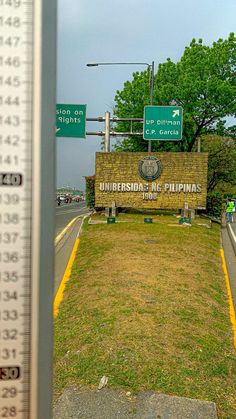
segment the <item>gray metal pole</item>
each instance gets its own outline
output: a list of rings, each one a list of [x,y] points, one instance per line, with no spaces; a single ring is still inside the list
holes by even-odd
[[[106,111],[105,114],[105,150],[103,151],[107,152],[110,152],[110,112]]]
[[[151,68],[151,73],[150,90],[150,105],[153,105],[153,99],[154,83],[154,61],[152,61]],[[148,143],[148,152],[151,152],[151,140],[149,140]]]
[[[31,412],[30,419],[50,419],[52,415],[52,395],[53,337],[53,323],[52,312],[54,293],[54,240],[55,204],[54,200],[55,186],[55,125],[54,121],[56,100],[56,52],[57,0],[43,0],[34,4],[41,3],[41,37],[38,41],[42,50],[41,63],[34,63],[40,65],[34,83],[40,83],[39,99],[34,100],[39,102],[39,110],[35,105],[35,111],[41,115],[37,125],[35,121],[34,133],[37,137],[37,129],[39,132],[38,137],[31,140],[39,143],[35,145],[34,157],[35,161],[33,166],[35,166],[33,175],[35,184],[39,184],[38,191],[35,191],[36,201],[33,205],[33,213],[40,213],[40,219],[38,226],[33,225],[33,256],[38,252],[38,267],[36,260],[31,268],[37,273],[38,268],[39,283],[38,290],[33,291],[33,296],[37,302],[32,302],[32,310],[35,311],[38,303],[38,331],[38,337],[34,339],[38,348],[37,355],[33,360],[37,366],[37,398],[35,412]],[[40,12],[35,8],[35,14]],[[35,318],[32,314],[32,324]],[[36,157],[38,151],[40,156]]]
[[[200,152],[201,152],[201,139],[202,138],[198,137],[197,142],[197,151]]]
[[[153,100],[154,84],[154,61],[152,61],[151,70],[151,80],[150,95],[150,103],[151,105],[153,104]]]

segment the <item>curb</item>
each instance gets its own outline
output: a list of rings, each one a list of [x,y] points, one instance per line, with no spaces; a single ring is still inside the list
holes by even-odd
[[[79,238],[77,237],[74,244],[68,263],[61,282],[55,297],[54,299],[53,310],[53,317],[56,318],[59,312],[59,307],[63,299],[64,291],[66,287],[66,285],[70,278],[71,272],[72,267],[75,259],[76,254],[79,244]]]
[[[59,233],[55,239],[54,243],[55,247],[65,235],[69,229],[76,221],[79,217],[78,215],[77,217],[76,217],[69,222],[66,226],[61,232],[62,233]]]
[[[232,245],[236,256],[236,235],[233,230],[230,224],[227,224],[227,229]]]
[[[66,285],[70,278],[72,268],[75,258],[76,254],[79,244],[79,238],[83,224],[85,219],[88,215],[84,215],[75,240],[71,254],[62,279],[54,299],[53,308],[53,317],[56,318],[59,312],[59,307],[63,299],[64,293],[64,291],[66,287]],[[59,241],[65,235],[68,230],[80,216],[72,220],[66,227],[62,232],[61,235],[64,231],[64,234],[60,237]]]
[[[200,216],[204,218],[206,218],[217,224],[222,225],[222,221],[216,218],[209,216],[205,214],[201,214]]]
[[[79,218],[88,216],[90,213],[86,214],[83,214],[76,217],[69,222],[66,226],[57,236],[54,241],[54,242],[55,248],[61,240],[66,234],[68,231],[72,226]],[[83,225],[83,222],[82,223]]]
[[[229,308],[229,314],[232,328],[233,336],[233,343],[235,350],[236,348],[236,317],[235,313],[233,300],[231,288],[230,284],[230,280],[228,274],[225,257],[224,250],[222,247],[220,250],[220,253],[222,262],[222,266],[225,279],[226,287],[228,296]]]

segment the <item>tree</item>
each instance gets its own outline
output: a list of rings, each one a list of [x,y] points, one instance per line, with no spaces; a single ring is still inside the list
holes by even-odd
[[[226,190],[231,191],[232,186],[236,185],[236,140],[228,137],[223,137],[216,135],[206,135],[202,137],[201,147],[201,151],[208,153],[208,192],[216,191],[217,192],[222,192]]]
[[[163,105],[175,105],[182,106],[184,111],[183,132],[183,140],[177,143],[153,141],[152,146],[153,151],[161,150],[184,151],[192,151],[197,138],[206,133],[219,133],[223,135],[230,135],[236,138],[236,126],[226,127],[225,117],[236,116],[236,38],[232,32],[226,40],[220,39],[211,46],[205,46],[200,38],[197,42],[194,38],[189,46],[185,48],[183,55],[179,62],[173,63],[169,57],[166,62],[160,65],[154,79],[154,104]],[[115,99],[115,114],[119,117],[143,117],[143,107],[149,103],[149,91],[150,69],[140,73],[133,73],[133,80],[125,82],[123,91],[117,91]],[[118,142],[115,148],[118,151],[147,151],[147,142],[139,137],[130,137]],[[117,130],[121,131],[129,129],[128,125],[120,122],[117,126]],[[143,130],[139,125],[134,125],[133,129]]]
[[[222,211],[225,206],[225,198],[228,196],[235,196],[236,180],[236,140],[229,137],[224,137],[213,134],[202,136],[201,146],[201,150],[208,153],[208,174],[207,213],[215,216],[220,217]]]
[[[115,98],[116,104],[114,112],[118,117],[129,118],[127,117],[142,118],[143,116],[143,110],[144,106],[150,103],[150,69],[146,71],[133,73],[133,78],[132,82],[128,81],[125,82],[123,91],[117,91],[117,94]],[[143,140],[142,137],[129,137],[117,142],[115,149],[118,151],[147,151],[147,141]],[[117,131],[130,131],[130,122],[121,122],[117,124]],[[132,123],[132,130],[136,132],[142,132],[142,125],[139,123]]]
[[[86,186],[86,204],[89,209],[93,209],[95,206],[95,175],[91,176],[85,176]]]

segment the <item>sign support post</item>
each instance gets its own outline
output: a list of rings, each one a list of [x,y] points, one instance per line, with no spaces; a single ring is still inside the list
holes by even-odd
[[[106,152],[110,152],[110,112],[106,111],[105,114],[105,138],[104,151]]]
[[[154,85],[154,61],[152,61],[151,70],[151,75],[150,92],[150,105],[153,105],[153,101]],[[151,152],[151,140],[149,140],[148,143],[148,152]]]

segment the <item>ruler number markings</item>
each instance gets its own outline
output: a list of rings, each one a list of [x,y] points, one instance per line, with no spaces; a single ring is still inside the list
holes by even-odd
[[[29,402],[30,376],[29,372],[31,311],[30,303],[30,259],[29,255],[31,244],[31,217],[31,200],[29,196],[29,185],[32,175],[31,147],[32,93],[32,75],[33,67],[32,58],[33,1],[11,0],[0,0],[0,205],[1,209],[0,214],[0,407],[0,418],[15,418],[24,419],[29,417]]]

